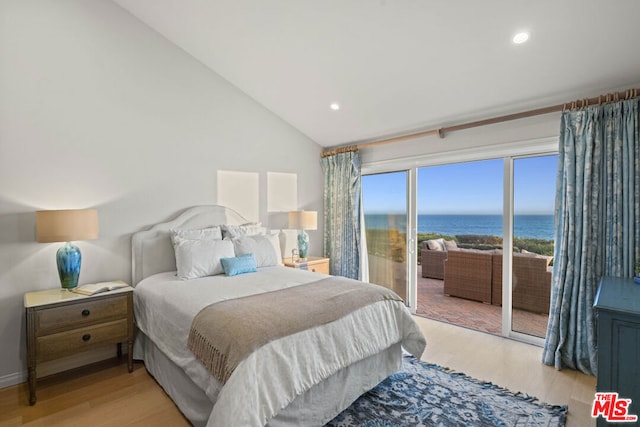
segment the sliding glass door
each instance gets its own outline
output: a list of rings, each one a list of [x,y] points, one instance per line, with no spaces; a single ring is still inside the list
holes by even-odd
[[[503,159],[495,159],[424,167],[418,169],[418,189],[417,196],[418,218],[418,242],[421,242],[416,314],[474,329],[497,334],[502,333],[502,317],[500,307],[493,304],[494,273],[493,268],[493,256],[502,256],[499,250],[502,246],[503,232]]]
[[[408,171],[403,171],[370,175],[362,176],[362,188],[368,258],[369,282],[390,288],[408,302],[408,222]]]
[[[557,155],[550,155],[513,159],[513,241],[511,283],[511,331],[544,338],[546,333],[550,298],[554,242],[554,208]]]
[[[522,142],[506,148],[462,151],[445,155],[363,164],[363,194],[370,281],[389,287],[407,299],[416,314],[479,330],[540,344],[546,333],[551,283],[554,229],[554,202],[557,161],[557,139]]]

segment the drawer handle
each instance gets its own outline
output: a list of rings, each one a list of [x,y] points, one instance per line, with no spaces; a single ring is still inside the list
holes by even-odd
[[[82,336],[82,340],[85,341],[85,342],[90,340],[91,336],[91,334],[85,334]]]
[[[90,310],[88,309],[84,309],[81,314],[85,317],[90,315]]]

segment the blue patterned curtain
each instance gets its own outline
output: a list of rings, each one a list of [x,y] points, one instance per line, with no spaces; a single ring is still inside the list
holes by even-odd
[[[356,279],[360,279],[361,223],[361,171],[358,151],[349,151],[322,157],[322,167],[324,174],[324,248],[325,256],[330,258],[330,268],[331,274]]]
[[[579,111],[567,111],[562,114],[560,134],[555,216],[556,222],[553,279],[549,321],[543,354],[543,363],[559,368],[568,367],[593,375],[597,374],[595,318],[592,306],[598,283],[602,276],[631,277],[634,273],[634,264],[639,253],[639,218],[640,204],[638,98],[599,106],[589,107]]]

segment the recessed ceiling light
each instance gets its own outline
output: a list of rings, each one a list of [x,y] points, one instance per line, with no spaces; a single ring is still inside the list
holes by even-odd
[[[513,42],[516,44],[521,44],[525,42],[529,39],[529,33],[525,32],[520,32],[513,37]]]
[[[340,105],[339,104],[334,102],[330,104],[330,109],[336,111],[340,109]]]

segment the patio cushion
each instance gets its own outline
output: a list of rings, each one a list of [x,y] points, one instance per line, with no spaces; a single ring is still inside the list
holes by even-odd
[[[444,239],[432,239],[426,241],[428,249],[430,250],[437,251],[443,251],[445,250]]]

